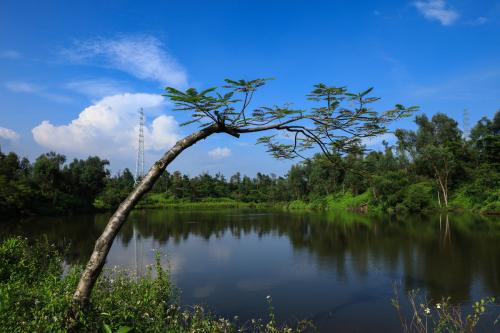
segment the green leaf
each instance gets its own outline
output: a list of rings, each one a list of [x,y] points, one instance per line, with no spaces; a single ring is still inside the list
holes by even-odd
[[[362,97],[370,93],[373,89],[373,87],[370,88],[365,91],[361,93],[360,92],[360,96],[362,96]]]
[[[186,126],[199,121],[199,117],[198,119],[196,119],[184,122],[179,125],[180,126]]]
[[[112,333],[112,330],[109,325],[108,325],[104,323],[103,325],[103,329],[105,333]]]
[[[212,87],[207,89],[199,93],[199,95],[206,95],[207,93],[215,91],[218,88],[216,87]]]
[[[132,328],[125,326],[123,326],[119,328],[116,332],[117,333],[127,333],[132,330]]]

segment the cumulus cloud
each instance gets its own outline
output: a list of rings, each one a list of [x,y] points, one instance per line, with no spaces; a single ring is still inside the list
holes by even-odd
[[[0,138],[13,141],[19,139],[19,134],[12,130],[4,127],[0,127]]]
[[[424,17],[430,20],[434,20],[439,21],[442,25],[446,26],[451,25],[459,18],[459,14],[448,6],[445,0],[425,0],[421,1],[415,1],[414,5],[420,13],[424,15]]]
[[[23,93],[32,94],[44,98],[60,103],[67,103],[72,100],[66,96],[49,92],[48,92],[46,88],[29,82],[21,81],[13,81],[5,83],[5,87],[9,90],[16,93]]]
[[[102,97],[114,95],[126,92],[131,90],[129,86],[122,82],[110,79],[100,78],[102,79],[77,80],[71,81],[65,84],[65,88],[73,91],[87,96],[91,98],[102,98]]]
[[[149,36],[134,36],[112,39],[98,38],[75,42],[71,48],[63,50],[63,54],[73,61],[79,63],[90,63],[112,68],[128,73],[140,79],[156,81],[160,83],[177,87],[183,87],[187,85],[187,75],[185,71],[178,63],[164,48],[161,42],[156,38]]]
[[[229,148],[225,147],[218,147],[214,149],[209,151],[208,154],[211,157],[217,159],[228,157],[231,155],[231,151]]]
[[[43,147],[66,153],[72,153],[80,156],[93,155],[98,155],[104,158],[123,157],[131,157],[136,153],[138,132],[138,110],[142,107],[146,114],[157,114],[164,106],[163,99],[160,95],[140,93],[127,93],[105,97],[86,108],[73,120],[69,124],[57,126],[48,121],[44,121],[32,130],[34,140]],[[145,150],[153,150],[166,149],[172,146],[179,138],[177,121],[171,116],[161,115],[146,123],[144,128],[145,144]]]

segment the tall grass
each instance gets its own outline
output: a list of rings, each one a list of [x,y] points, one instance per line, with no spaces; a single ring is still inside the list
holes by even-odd
[[[444,297],[439,300],[428,300],[417,290],[412,290],[407,293],[407,297],[404,301],[406,309],[402,304],[399,294],[399,287],[395,285],[394,292],[394,297],[391,301],[399,316],[403,332],[408,333],[471,333],[477,331],[479,323],[495,304],[495,298],[491,297],[485,298],[473,303],[470,309],[464,309],[462,305],[452,303],[450,297]],[[483,322],[482,331],[491,332],[495,332],[499,329],[498,324],[500,315],[490,323]]]
[[[97,282],[93,292],[91,305],[81,313],[76,324],[77,329],[82,332],[223,332],[301,332],[312,326],[306,322],[298,322],[294,328],[277,324],[271,307],[268,320],[255,320],[243,323],[212,315],[202,307],[197,305],[187,308],[179,306],[175,287],[171,284],[168,271],[162,267],[159,254],[156,256],[156,264],[148,268],[147,273],[143,276],[136,276],[131,273],[117,268],[105,270]],[[61,254],[55,247],[44,242],[30,243],[24,238],[11,238],[0,243],[0,332],[67,332],[66,316],[71,302],[72,294],[77,284],[82,268],[73,267],[64,272]]]

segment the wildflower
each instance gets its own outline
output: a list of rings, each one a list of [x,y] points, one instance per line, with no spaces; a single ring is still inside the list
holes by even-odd
[[[269,296],[268,294],[266,297],[267,300],[270,300],[271,298],[270,294]]]
[[[441,304],[439,303],[437,303],[436,306],[437,309],[440,309],[441,308]]]
[[[424,310],[425,314],[428,314],[426,315],[430,314],[430,310],[427,306]]]

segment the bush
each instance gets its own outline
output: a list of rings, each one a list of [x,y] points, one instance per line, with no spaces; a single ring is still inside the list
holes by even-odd
[[[326,201],[326,206],[328,210],[357,210],[361,206],[365,204],[370,204],[372,196],[369,190],[368,190],[363,193],[359,195],[355,196],[351,192],[347,192],[336,195],[331,195],[327,196]]]
[[[78,318],[78,329],[83,332],[168,332],[238,332],[242,331],[261,332],[300,332],[311,326],[305,322],[300,322],[294,330],[286,326],[278,327],[271,308],[269,321],[256,320],[242,328],[235,323],[223,318],[217,318],[196,305],[188,310],[183,309],[178,305],[175,290],[170,281],[168,272],[162,268],[158,254],[155,267],[149,267],[145,276],[138,277],[121,269],[105,270],[97,282],[92,293],[92,303]],[[38,242],[31,246],[26,239],[12,238],[0,243],[0,332],[65,332],[66,317],[81,271],[81,267],[72,267],[64,274],[60,252],[46,242]]]
[[[309,209],[308,205],[305,201],[301,200],[294,200],[290,202],[289,203],[287,207],[287,208],[291,210],[305,210]]]
[[[404,191],[403,200],[401,203],[396,206],[396,210],[402,210],[410,212],[423,212],[430,209],[435,207],[435,200],[433,196],[434,190],[433,184],[426,182],[420,182],[415,184],[412,184]]]
[[[65,314],[71,298],[71,292],[77,284],[71,284],[71,274],[62,279],[62,260],[57,250],[45,242],[39,242],[33,246],[29,246],[26,239],[12,238],[0,243],[0,321],[2,325],[1,329],[7,332],[59,332],[63,326]]]

